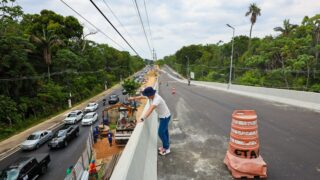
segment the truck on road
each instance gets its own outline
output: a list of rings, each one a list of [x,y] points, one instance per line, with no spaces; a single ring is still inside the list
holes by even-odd
[[[0,180],[16,180],[35,179],[46,172],[50,161],[50,155],[48,154],[39,154],[32,157],[22,157],[20,158],[16,161],[0,172]]]

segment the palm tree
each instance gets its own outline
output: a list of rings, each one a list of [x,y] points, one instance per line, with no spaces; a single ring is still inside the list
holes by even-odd
[[[283,36],[288,36],[291,31],[297,27],[298,27],[298,25],[292,24],[290,24],[289,19],[285,19],[283,22],[283,27],[275,27],[274,30],[275,31],[281,32]]]
[[[48,72],[48,78],[50,81],[50,66],[52,62],[52,47],[62,45],[63,43],[63,41],[59,39],[57,35],[54,34],[54,31],[45,31],[43,28],[43,32],[42,36],[31,35],[31,41],[32,41],[41,46],[43,53],[43,57],[45,62],[47,66]]]
[[[257,16],[260,16],[261,14],[261,9],[258,7],[257,6],[255,3],[251,3],[253,4],[250,4],[248,11],[249,12],[246,12],[245,16],[247,16],[251,15],[250,19],[251,23],[250,34],[249,36],[251,40],[251,38],[252,30],[253,26],[256,22],[257,18]]]

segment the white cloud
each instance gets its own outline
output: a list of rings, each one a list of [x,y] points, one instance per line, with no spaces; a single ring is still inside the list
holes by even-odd
[[[236,35],[249,35],[250,23],[249,18],[244,16],[250,3],[255,2],[261,9],[261,15],[258,19],[253,29],[253,36],[262,37],[270,34],[275,35],[273,28],[277,26],[281,26],[284,19],[290,19],[291,23],[299,24],[305,15],[312,16],[319,12],[320,1],[310,0],[303,1],[299,0],[230,0],[228,1],[216,0],[145,0],[147,4],[154,45],[159,58],[174,53],[183,46],[194,44],[216,43],[220,40],[226,42],[230,41],[232,33],[230,29],[226,27],[226,23],[233,24],[236,28]],[[95,0],[101,9],[140,54],[143,58],[151,58],[150,52],[147,45],[136,11],[133,5],[133,0],[105,0],[120,20],[133,39],[128,36],[126,32],[112,16],[102,0]],[[70,5],[103,31],[133,54],[133,53],[124,42],[103,18],[88,0],[64,0]],[[75,14],[58,0],[48,0],[39,2],[39,0],[17,0],[18,4],[22,6],[25,12],[30,13],[38,13],[43,9],[50,9],[65,16],[72,15],[78,18],[80,22],[86,26],[85,31],[88,32],[93,29],[90,25]],[[99,33],[88,37],[91,39],[101,43],[107,43],[117,48],[117,46]],[[147,31],[148,29],[143,4],[143,0],[137,0]]]

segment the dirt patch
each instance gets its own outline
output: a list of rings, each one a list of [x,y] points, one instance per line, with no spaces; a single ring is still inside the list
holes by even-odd
[[[102,138],[104,139],[99,139],[93,146],[93,147],[95,151],[97,161],[103,161],[104,163],[108,163],[112,158],[112,156],[122,151],[124,151],[123,150],[125,146],[117,146],[114,141],[114,139],[111,147],[110,147],[106,137]],[[141,86],[141,90],[142,90],[146,87],[150,86],[154,86],[155,83],[157,79],[157,72],[155,71],[149,71],[145,78],[146,78],[146,82]],[[147,100],[146,99],[139,102],[141,103],[140,105],[137,109],[136,116],[137,120],[141,115],[144,108],[146,104]],[[114,131],[113,134],[115,133]]]
[[[104,162],[106,162],[110,161],[113,155],[118,153],[122,151],[124,148],[124,146],[117,146],[114,141],[114,139],[113,138],[112,146],[110,146],[108,141],[107,138],[102,138],[104,139],[99,139],[98,138],[97,143],[94,144],[93,147],[96,153],[96,159],[104,159]]]

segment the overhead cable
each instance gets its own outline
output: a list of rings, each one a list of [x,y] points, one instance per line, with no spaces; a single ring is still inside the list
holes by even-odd
[[[108,38],[109,39],[114,43],[119,46],[122,50],[125,50],[125,48],[124,48],[110,37],[101,30],[88,20],[84,17],[78,12],[69,5],[63,0],[59,0],[63,3],[69,8],[83,19],[92,26],[98,31]]]
[[[94,0],[90,0],[90,1],[100,13],[107,21],[113,28],[121,37],[131,49],[135,52],[137,56],[141,57],[137,52],[130,44],[123,36],[118,30],[112,23],[99,8],[93,1]]]
[[[102,72],[106,72],[106,69],[99,69],[101,70],[93,71],[80,71],[68,70],[56,72],[51,73],[50,72],[50,77],[55,76],[57,76],[65,74],[77,74],[75,75],[84,74],[94,74]],[[0,81],[1,82],[15,81],[28,80],[34,80],[47,78],[49,75],[47,74],[41,74],[43,75],[31,76],[14,77],[8,78],[1,78]],[[107,67],[107,70],[116,70],[120,68],[128,68],[128,66],[118,66],[116,67]]]
[[[121,22],[120,20],[113,11],[112,9],[105,0],[103,0],[104,3],[109,10],[112,14],[116,20],[117,20],[120,25],[128,35],[131,39],[132,40],[137,44],[139,45],[135,40],[130,34],[125,27]],[[140,46],[139,49],[145,52]]]
[[[147,42],[151,55],[152,58],[153,56],[152,48],[151,47],[146,33],[143,22],[139,8],[139,7],[136,0],[133,0],[134,3],[139,17],[142,28]]]
[[[34,76],[27,76],[12,78],[4,78],[0,79],[0,81],[12,81],[29,80],[33,80],[47,78],[49,75],[47,74],[42,74],[44,75]],[[81,71],[83,72],[69,70],[57,72],[51,73],[50,74],[50,78],[51,76],[55,76],[65,74],[95,74],[99,72],[103,72],[106,70],[100,69],[102,70],[92,71]]]
[[[147,11],[146,1],[144,0],[144,6],[146,14],[147,20],[147,22],[149,29],[150,38],[151,46],[154,48],[153,40],[150,26],[149,20],[148,9]]]

